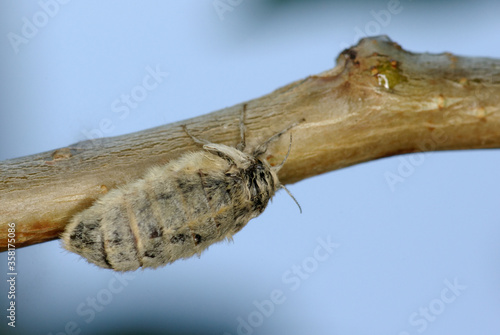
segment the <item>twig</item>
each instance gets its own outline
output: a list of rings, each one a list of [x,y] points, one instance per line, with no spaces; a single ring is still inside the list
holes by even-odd
[[[434,55],[408,53],[386,37],[365,38],[356,46],[341,53],[335,68],[290,84],[267,95],[247,102],[246,122],[248,147],[252,148],[286,125],[305,118],[304,122],[293,129],[293,146],[289,157],[279,176],[282,183],[292,183],[315,175],[383,157],[412,152],[459,149],[500,148],[500,60],[460,57],[447,53]],[[16,222],[16,246],[21,247],[57,238],[72,215],[91,205],[94,199],[116,186],[141,177],[148,168],[168,162],[188,150],[201,150],[180,128],[184,123],[194,133],[213,142],[236,145],[240,137],[238,125],[242,104],[188,120],[122,136],[78,143],[69,147],[39,154],[0,162],[0,251],[6,250],[8,222]],[[271,145],[266,158],[272,164],[279,164],[286,154],[289,140],[284,138]]]

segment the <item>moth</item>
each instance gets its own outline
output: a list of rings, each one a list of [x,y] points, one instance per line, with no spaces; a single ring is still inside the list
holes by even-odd
[[[198,254],[213,244],[226,239],[231,240],[233,235],[242,229],[249,221],[262,213],[277,190],[283,188],[300,207],[294,197],[279,181],[277,174],[286,161],[290,153],[292,141],[291,133],[288,151],[281,164],[273,167],[261,157],[267,150],[268,145],[302,121],[293,123],[252,150],[246,151],[244,118],[246,109],[244,104],[240,118],[240,143],[235,147],[214,143],[194,137],[184,125],[183,130],[197,143],[203,146],[203,150],[187,153],[165,165],[152,168],[142,178],[114,189],[95,201],[92,206],[74,216],[61,235],[65,249],[80,255],[91,263],[118,271],[131,271],[143,267],[155,268]]]

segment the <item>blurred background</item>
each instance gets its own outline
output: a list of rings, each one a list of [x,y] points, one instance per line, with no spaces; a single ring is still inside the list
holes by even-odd
[[[307,179],[289,187],[303,208],[303,215],[285,192],[279,192],[263,215],[255,219],[230,242],[215,245],[202,255],[158,269],[121,274],[98,268],[63,250],[58,240],[17,250],[16,329],[7,326],[8,289],[5,279],[0,283],[0,334],[382,334],[386,335],[433,334],[500,334],[500,207],[499,150],[477,150],[406,155],[378,160]],[[500,3],[493,1],[301,1],[297,0],[115,1],[24,0],[2,2],[0,9],[0,78],[0,160],[47,151],[90,138],[125,134],[200,115],[267,94],[282,85],[334,67],[337,55],[364,36],[386,34],[408,51],[440,53],[446,51],[465,56],[500,57]],[[127,106],[121,97],[139,91],[146,75],[156,73],[156,84]],[[398,174],[403,166],[410,166],[401,183],[392,186],[386,179],[388,173]],[[7,253],[1,253],[0,268],[7,276]]]

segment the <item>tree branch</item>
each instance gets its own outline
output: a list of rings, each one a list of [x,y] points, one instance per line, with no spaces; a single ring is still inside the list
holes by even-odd
[[[293,144],[291,154],[280,173],[282,183],[291,183],[329,171],[380,158],[409,152],[461,149],[500,148],[500,59],[458,57],[451,54],[415,54],[407,52],[386,37],[365,38],[356,46],[341,53],[335,68],[290,84],[262,97],[247,102],[247,146],[254,146],[289,124],[305,118],[304,122],[293,129]],[[181,125],[186,124],[192,133],[216,143],[236,145],[240,137],[238,123],[242,104],[184,121],[117,137],[81,142],[63,149],[0,162],[0,251],[6,250],[8,222],[16,222],[16,248],[57,238],[72,215],[88,207],[100,195],[117,186],[141,177],[150,166],[164,164],[188,150],[201,150],[182,130]],[[287,152],[288,137],[271,144],[266,157],[271,164],[279,164]]]

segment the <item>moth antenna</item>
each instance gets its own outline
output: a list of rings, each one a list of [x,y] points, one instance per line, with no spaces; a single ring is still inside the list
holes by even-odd
[[[247,105],[246,102],[243,106],[242,111],[240,115],[240,141],[236,147],[238,150],[242,151],[245,149],[246,145],[246,134],[245,136],[246,130],[245,126],[246,112]]]
[[[288,158],[291,151],[292,141],[292,133],[290,133],[290,141],[288,151],[285,157],[281,163],[272,169],[277,173],[280,169],[281,169]]]
[[[279,188],[283,188],[294,201],[297,205],[301,214],[302,214],[302,210],[300,205],[296,199],[292,194],[284,185],[280,185]]]

